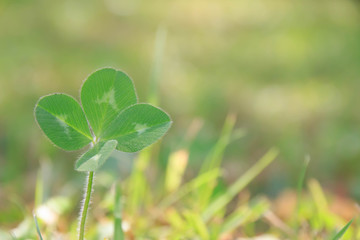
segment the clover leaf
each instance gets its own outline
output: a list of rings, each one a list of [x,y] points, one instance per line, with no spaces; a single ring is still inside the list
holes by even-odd
[[[132,81],[124,72],[110,68],[104,68],[95,72],[88,77],[81,88],[81,105],[73,98],[65,94],[53,94],[40,98],[35,107],[35,117],[40,127],[51,142],[62,149],[70,151],[80,149],[91,143],[94,145],[79,158],[74,168],[79,171],[95,171],[107,160],[115,149],[126,152],[135,152],[139,151],[155,142],[163,136],[171,126],[172,122],[168,114],[160,109],[149,104],[139,104],[134,86]]]
[[[52,94],[41,98],[36,105],[35,112],[36,119],[40,127],[48,138],[57,146],[66,150],[77,150],[84,147],[92,141],[92,137],[88,126],[84,112],[78,102],[73,98],[64,94]]]
[[[95,72],[88,77],[81,89],[81,100],[84,111],[94,133],[98,137],[103,132],[122,110],[138,102],[134,86],[132,80],[124,73],[110,68],[106,68]]]
[[[109,140],[111,141],[103,142],[103,141],[98,143],[92,148],[81,156],[77,161],[75,165],[75,169],[78,171],[94,171],[96,170],[103,165],[105,161],[109,158],[111,154],[115,149],[117,144],[117,140]]]

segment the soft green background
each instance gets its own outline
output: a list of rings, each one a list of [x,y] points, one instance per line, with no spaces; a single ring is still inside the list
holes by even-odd
[[[153,61],[154,40],[159,25],[168,30],[158,89],[160,106],[172,116],[174,123],[163,144],[165,149],[176,148],[194,118],[202,119],[205,125],[191,148],[190,165],[195,169],[217,139],[226,116],[229,112],[238,115],[237,126],[246,130],[245,137],[231,144],[225,155],[225,163],[229,176],[237,176],[270,147],[277,146],[282,154],[277,162],[259,178],[257,189],[274,195],[285,188],[295,186],[300,167],[306,154],[311,157],[309,175],[318,179],[332,191],[360,198],[360,78],[360,2],[347,0],[290,1],[286,0],[222,0],[156,0],[152,1],[138,0],[78,0],[49,1],[45,0],[2,0],[0,4],[0,212],[10,211],[9,198],[31,206],[34,196],[35,177],[41,161],[48,169],[52,194],[69,179],[74,178],[81,189],[83,176],[73,170],[74,161],[81,153],[64,153],[47,141],[34,121],[33,109],[39,97],[53,92],[63,92],[79,98],[80,86],[88,74],[101,67],[110,66],[125,70],[133,78],[141,102],[146,102],[150,90],[149,83]],[[154,165],[161,164],[161,160],[154,160]],[[14,221],[21,218],[14,215]]]

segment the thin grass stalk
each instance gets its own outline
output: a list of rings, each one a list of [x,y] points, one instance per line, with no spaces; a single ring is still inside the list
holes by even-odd
[[[36,215],[34,214],[33,216],[34,218],[36,229],[38,235],[40,240],[43,240],[39,225],[37,219]]]
[[[114,212],[114,240],[124,240],[124,233],[122,227],[122,210],[121,191],[121,187],[119,183],[118,182],[115,186],[115,193]]]

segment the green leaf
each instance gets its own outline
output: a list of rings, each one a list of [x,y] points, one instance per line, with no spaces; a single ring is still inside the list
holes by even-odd
[[[35,214],[33,215],[34,219],[37,232],[38,235],[40,240],[43,240],[39,225],[37,219],[36,215]]]
[[[118,182],[115,186],[115,191],[114,208],[113,212],[114,218],[114,235],[113,240],[123,240],[125,239],[124,234],[124,232],[122,228],[122,197],[121,186]]]
[[[172,121],[168,115],[160,109],[148,104],[137,104],[128,108],[119,114],[109,126],[101,137],[104,140],[116,139],[118,142],[117,149],[124,152],[136,152],[150,145],[155,142],[165,134],[171,125]]]
[[[229,188],[226,193],[221,195],[212,201],[205,210],[202,215],[204,221],[208,221],[220,210],[227,206],[228,203],[242,190],[257,176],[273,161],[275,160],[278,154],[278,150],[272,148],[254,165],[246,172],[235,181]]]
[[[352,219],[332,238],[334,240],[338,240],[342,238],[342,237],[346,232],[352,223],[353,221],[353,219]]]
[[[271,204],[270,203],[267,199],[263,198],[258,198],[256,199],[251,201],[249,205],[241,206],[236,210],[232,213],[228,215],[221,226],[220,232],[221,234],[228,233],[229,233],[237,229],[241,226],[247,223],[252,222],[260,218],[263,214],[269,210]]]
[[[212,181],[217,178],[221,175],[219,168],[200,174],[194,179],[184,184],[175,192],[171,194],[162,200],[158,205],[158,207],[163,209],[167,208],[175,203],[184,197],[195,191],[210,181]]]
[[[187,219],[188,225],[190,227],[197,232],[200,238],[201,239],[206,240],[210,239],[210,237],[208,229],[205,223],[201,217],[200,215],[195,212],[189,210],[185,210],[184,213],[185,218]]]
[[[110,156],[111,154],[115,149],[117,144],[117,140],[112,140],[105,142],[101,142],[97,144],[92,148],[81,156],[77,161],[75,165],[75,170],[80,171],[94,171],[101,167]]]
[[[111,68],[105,68],[97,71],[90,75],[84,83],[81,89],[81,100],[85,113],[95,135],[100,136],[101,134],[116,117],[121,111],[130,106],[137,103],[137,97],[132,80],[124,73]]]
[[[92,139],[88,124],[83,111],[78,102],[73,98],[64,94],[53,94],[41,98],[36,105],[35,110],[35,117],[40,127],[49,139],[57,146],[66,150],[76,150],[81,148],[90,143]]]

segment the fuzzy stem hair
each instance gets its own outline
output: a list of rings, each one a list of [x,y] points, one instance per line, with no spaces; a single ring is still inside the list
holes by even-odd
[[[84,200],[81,208],[80,215],[79,235],[79,240],[84,240],[85,231],[85,227],[88,210],[90,204],[92,189],[93,187],[94,173],[95,172],[92,171],[88,172],[88,173],[86,190],[84,196]]]

